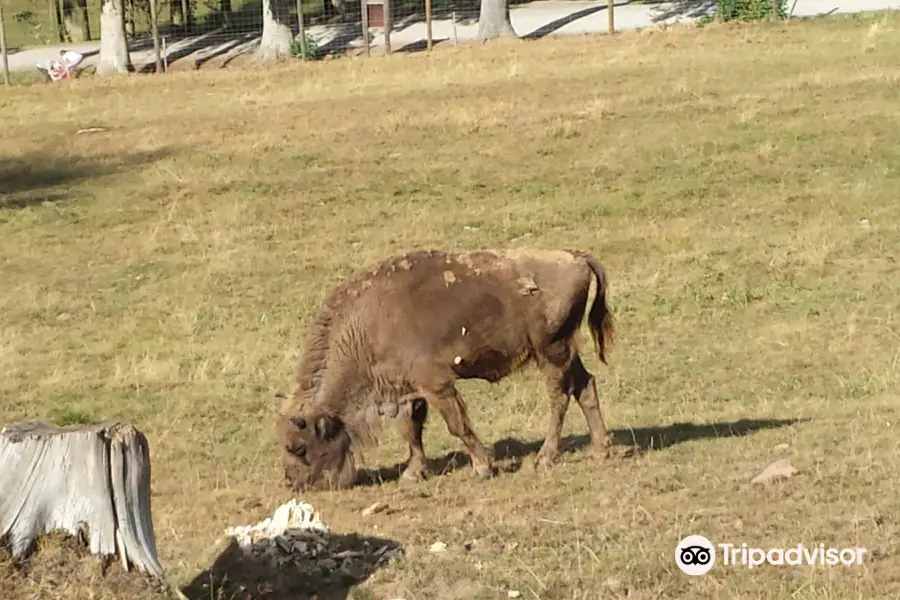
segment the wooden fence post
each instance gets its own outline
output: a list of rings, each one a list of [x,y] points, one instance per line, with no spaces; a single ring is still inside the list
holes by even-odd
[[[3,15],[3,7],[0,5],[0,60],[2,60],[2,67],[4,83],[6,86],[10,86],[10,81],[8,61],[8,56],[6,43],[5,26]]]

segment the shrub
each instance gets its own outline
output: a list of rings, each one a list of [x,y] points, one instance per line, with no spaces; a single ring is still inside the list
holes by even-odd
[[[717,0],[715,18],[722,21],[757,21],[772,17],[773,0]],[[787,15],[787,0],[777,0],[777,18],[785,19]]]
[[[295,57],[308,60],[315,60],[317,57],[317,45],[314,39],[308,35],[305,35],[305,39],[297,37],[293,40],[291,47],[291,54]]]

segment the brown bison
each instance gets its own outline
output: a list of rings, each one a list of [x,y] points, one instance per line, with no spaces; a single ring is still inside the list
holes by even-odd
[[[550,399],[550,419],[546,439],[537,456],[537,466],[553,464],[559,456],[561,429],[571,394],[577,400],[587,421],[594,453],[607,457],[610,442],[600,410],[594,380],[581,361],[574,339],[586,310],[592,279],[597,280],[597,292],[589,314],[590,330],[601,362],[606,363],[606,351],[612,340],[612,317],[606,304],[607,280],[604,267],[590,254],[578,251],[520,249],[466,253],[418,251],[390,258],[353,276],[335,289],[308,330],[294,394],[285,399],[275,427],[283,452],[284,476],[296,491],[309,487],[348,487],[357,481],[355,454],[375,441],[374,432],[381,418],[397,418],[410,456],[402,476],[417,481],[426,475],[426,460],[421,438],[429,406],[439,412],[450,433],[461,440],[480,479],[492,476],[492,456],[473,431],[464,402],[454,386],[457,379],[482,379],[494,383],[532,361],[547,375]]]

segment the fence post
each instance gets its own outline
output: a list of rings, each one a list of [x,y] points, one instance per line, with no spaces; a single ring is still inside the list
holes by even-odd
[[[298,36],[300,39],[300,45],[301,59],[306,60],[308,56],[308,52],[306,40],[304,17],[303,13],[302,0],[296,0],[296,6],[298,17]]]
[[[426,31],[426,39],[427,49],[430,53],[433,47],[432,22],[432,4],[431,0],[425,0],[425,9]]]
[[[365,54],[368,58],[370,55],[370,40],[369,35],[368,12],[368,4],[367,0],[361,0],[361,9],[362,31],[362,35]]]
[[[3,14],[3,7],[0,5],[0,56],[2,60],[2,67],[4,83],[6,86],[10,86],[10,80],[8,62],[8,58],[6,42],[5,25]]]
[[[391,48],[390,37],[392,29],[392,15],[391,0],[383,0],[383,24],[385,43],[385,56],[391,55]]]
[[[151,17],[151,33],[153,41],[155,62],[155,72],[159,75],[162,71],[162,67],[160,43],[158,28],[158,0],[149,0]]]
[[[614,18],[614,0],[607,0],[608,24],[608,33],[612,35],[615,31]],[[774,0],[772,1],[778,1]]]

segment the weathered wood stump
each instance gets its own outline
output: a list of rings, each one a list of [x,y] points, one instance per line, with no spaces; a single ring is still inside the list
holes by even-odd
[[[135,567],[141,572],[166,581],[158,559],[151,514],[149,449],[146,437],[130,425],[112,420],[93,425],[61,428],[39,422],[27,422],[6,426],[0,433],[0,538],[10,549],[14,559],[20,560],[30,552],[37,537],[43,533],[63,531],[86,540],[92,554],[106,556],[118,554],[124,570]]]

